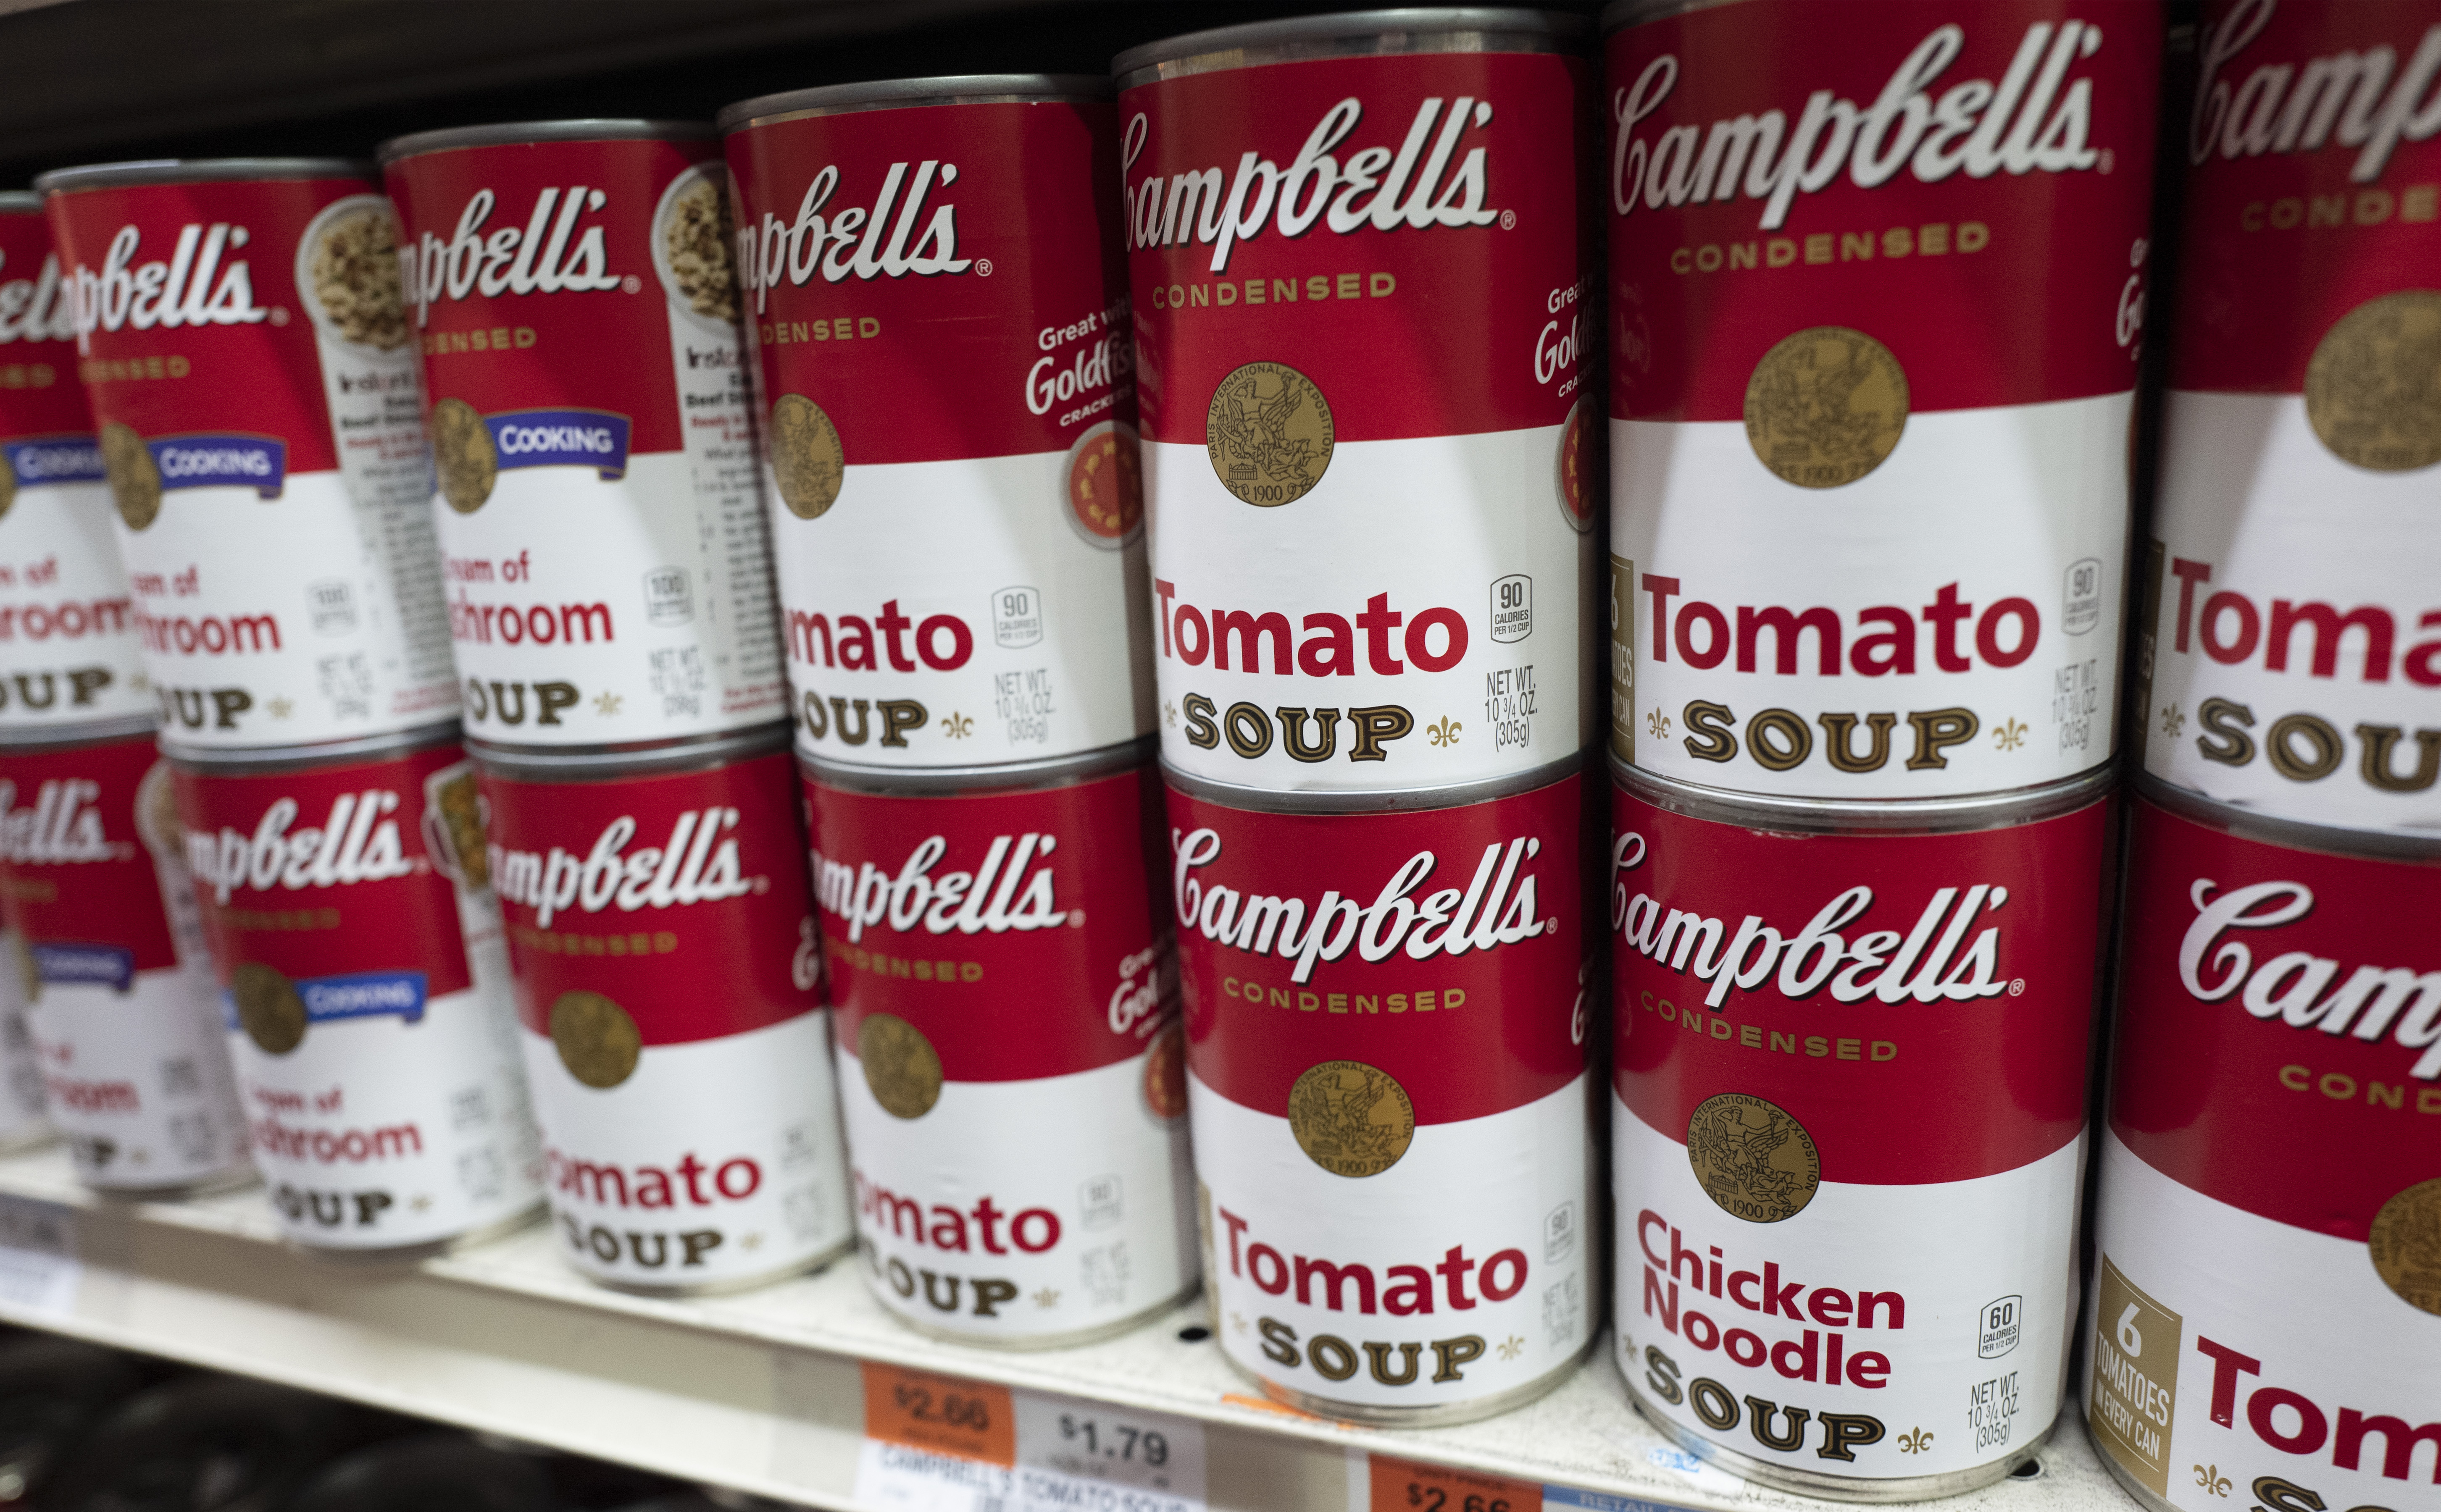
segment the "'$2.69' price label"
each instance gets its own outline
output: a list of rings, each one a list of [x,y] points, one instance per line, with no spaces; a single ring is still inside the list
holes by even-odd
[[[1543,1488],[1539,1484],[1375,1455],[1370,1458],[1369,1512],[1543,1512]]]

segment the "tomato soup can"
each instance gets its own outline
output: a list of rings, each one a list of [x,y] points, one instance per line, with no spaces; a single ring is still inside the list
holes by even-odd
[[[2108,770],[2002,801],[1924,805],[1722,800],[1615,763],[1608,893],[1614,984],[1613,1129],[1618,1364],[1641,1413],[1687,1450],[1761,1485],[1840,1500],[1885,1502],[1944,1496],[1998,1479],[2033,1455],[2060,1411],[2074,1316],[2089,1050],[2115,830]]]
[[[381,148],[387,187],[405,223],[401,267],[425,378],[436,465],[432,511],[468,735],[484,744],[533,751],[678,741],[768,724],[785,714],[785,692],[732,261],[729,184],[710,126],[650,121],[580,120],[477,127],[400,136]]]
[[[838,1052],[861,1252],[873,1293],[891,1314],[926,1334],[995,1347],[1051,1348],[1121,1332],[1176,1303],[1197,1279],[1181,1028],[1171,934],[1151,902],[1161,789],[1143,744],[1025,768],[886,781],[802,762],[816,894],[839,1028]]]
[[[99,450],[76,364],[74,306],[38,195],[0,191],[0,732],[147,718],[153,711],[137,654],[132,603],[110,530],[112,511]]]
[[[411,328],[400,292],[397,216],[365,165],[319,158],[121,163],[55,171],[38,181],[75,312],[78,360],[118,521],[114,530],[135,603],[132,621],[165,745],[174,748],[266,748],[398,733],[455,717],[456,693],[428,498],[431,477]]]
[[[2187,792],[2305,824],[2441,838],[2441,530],[2432,510],[2441,435],[2420,351],[2441,332],[2441,297],[2431,270],[2441,250],[2441,148],[2424,107],[2441,65],[2429,5],[2305,0],[2215,0],[2201,11],[2194,114],[2183,135],[2184,227],[2164,411],[2161,487],[2142,566],[2137,746],[2143,769]]]
[[[526,1064],[544,1141],[548,1194],[562,1254],[583,1275],[621,1289],[665,1295],[732,1289],[811,1269],[842,1252],[853,1236],[816,932],[784,728],[769,726],[637,757],[511,757],[479,748],[489,834],[485,863],[504,907]]]
[[[20,948],[27,1029],[50,1122],[66,1142],[80,1180],[101,1192],[169,1197],[250,1179],[245,1125],[224,1049],[210,969],[185,866],[171,774],[147,730],[99,739],[68,735],[41,743],[20,740],[0,752],[0,908]]]
[[[1941,799],[2042,787],[2106,765],[2114,747],[2141,321],[2153,271],[2149,220],[2163,22],[2151,0],[1906,2],[1860,9],[1771,0],[1703,6],[1623,0],[1605,12],[1611,345],[1613,756],[1653,776],[1732,792],[1834,800]]]
[[[1602,988],[1583,912],[1599,836],[1588,832],[1582,759],[1397,810],[1254,809],[1234,792],[1169,769],[1167,905],[1179,934],[1207,1291],[1224,1356],[1275,1400],[1354,1422],[1417,1427],[1487,1416],[1540,1395],[1567,1377],[1592,1341],[1601,1306],[1591,1044]]]
[[[1586,387],[1600,333],[1593,182],[1598,152],[1591,38],[1582,19],[1528,9],[1410,9],[1285,20],[1185,35],[1117,58],[1124,203],[1136,337],[1164,762],[1198,782],[1254,792],[1431,792],[1515,777],[1572,759],[1594,738],[1600,413]]]
[[[801,751],[830,765],[880,771],[1040,764],[1122,745],[1153,729],[1132,345],[1118,216],[1116,124],[1105,78],[977,76],[839,85],[742,101],[719,116],[739,196],[738,254],[757,373],[787,661]]]
[[[2441,1150],[2429,1126],[2441,1106],[2441,842],[2279,819],[2144,780],[2134,810],[2108,1118],[2103,1146],[2084,1394],[2088,1428],[2111,1472],[2145,1507],[2206,1509],[2251,1502],[2283,1512],[2323,1506],[2428,1507],[2441,1467],[2432,1365],[2441,1348]]]

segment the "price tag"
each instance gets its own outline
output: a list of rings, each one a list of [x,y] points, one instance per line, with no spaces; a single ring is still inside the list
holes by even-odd
[[[859,1504],[894,1512],[1068,1512],[1076,1507],[1125,1506],[1130,1512],[1205,1512],[1205,1446],[1201,1424],[1161,1413],[1142,1413],[868,1362],[863,1368],[866,1436],[859,1454],[856,1494]]]
[[[1015,1464],[1016,1424],[1009,1390],[1003,1387],[867,1361],[862,1367],[865,1405],[866,1438],[1008,1467]]]
[[[1019,1507],[1105,1505],[1110,1488],[1132,1491],[1123,1503],[1132,1512],[1203,1512],[1206,1495],[1203,1428],[1200,1423],[1161,1413],[1136,1412],[1069,1398],[1020,1392],[1017,1402],[1019,1471],[1028,1495]],[[1098,1487],[1104,1494],[1085,1498],[1076,1492]]]
[[[1403,1461],[1374,1454],[1370,1459],[1369,1512],[1543,1512],[1543,1485],[1483,1473]]]
[[[74,1310],[81,1267],[75,1251],[75,1211],[63,1205],[0,1194],[0,1306],[22,1311],[64,1315]]]

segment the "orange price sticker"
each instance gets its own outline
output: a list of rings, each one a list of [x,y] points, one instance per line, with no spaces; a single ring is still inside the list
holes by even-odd
[[[1543,1491],[1540,1484],[1374,1455],[1369,1458],[1370,1479],[1369,1512],[1543,1512]]]
[[[1016,1430],[1011,1393],[1004,1387],[867,1361],[862,1365],[865,1436],[871,1439],[1009,1467],[1015,1465]]]

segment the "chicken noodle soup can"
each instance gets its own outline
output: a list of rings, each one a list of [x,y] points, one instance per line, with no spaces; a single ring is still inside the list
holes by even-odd
[[[145,719],[153,711],[138,659],[131,599],[110,528],[112,511],[98,442],[78,373],[73,301],[37,195],[0,192],[0,731]]]
[[[2431,401],[2431,345],[2441,336],[2441,294],[2432,268],[2441,252],[2441,147],[2429,103],[2441,58],[2441,19],[2428,5],[2327,0],[2218,0],[2203,9],[2196,108],[2187,129],[2179,320],[2170,355],[2160,496],[2143,559],[2139,748],[2144,769],[2188,792],[2299,822],[2441,838],[2441,528],[2432,510],[2441,415]]]
[[[65,1138],[79,1179],[100,1190],[167,1195],[232,1183],[248,1176],[245,1125],[222,1044],[211,977],[185,884],[173,795],[149,732],[93,740],[75,737],[9,746],[0,759],[0,908],[20,948],[27,1021],[52,1125]]]
[[[727,176],[709,125],[586,120],[468,128],[399,137],[382,148],[387,185],[405,223],[401,257],[414,345],[422,353],[436,464],[432,511],[468,734],[484,744],[540,749],[684,739],[767,724],[783,715],[785,695],[731,255]]]
[[[2369,845],[2363,833],[2266,818],[2149,783],[2135,808],[2110,1102],[2103,1155],[2084,1397],[2088,1430],[2113,1473],[2146,1507],[2208,1509],[2251,1502],[2270,1509],[2431,1506],[2441,1437],[2432,1404],[2433,1361],[2441,1349],[2441,1149],[2421,1124],[2441,1108],[2441,846],[2422,836]]]
[[[289,1239],[313,1251],[389,1257],[425,1252],[518,1222],[541,1204],[541,1158],[527,1100],[497,905],[483,883],[477,780],[450,725],[331,755],[327,749],[180,757],[174,764],[177,812],[256,1162]]]
[[[1833,800],[1942,798],[2036,787],[2100,766],[2113,752],[2137,359],[2152,264],[2147,237],[2162,19],[2150,0],[1907,1],[1859,9],[1776,0],[1701,6],[1624,0],[1606,12],[1611,352],[1613,755],[1647,773],[1716,789]],[[1755,66],[1756,38],[1769,37],[1772,67]]]
[[[815,927],[784,730],[769,727],[633,759],[513,758],[479,747],[489,841],[482,859],[505,910],[526,1066],[544,1141],[548,1193],[561,1254],[588,1278],[625,1289],[666,1294],[722,1289],[805,1269],[841,1251],[852,1236]]]
[[[983,76],[834,86],[739,102],[720,115],[739,197],[737,256],[764,403],[762,434],[799,748],[834,765],[894,770],[1040,763],[1125,744],[1153,729],[1131,342],[1117,209],[1116,130],[1106,79]]]
[[[1595,837],[1585,833],[1584,780],[1574,760],[1445,806],[1390,812],[1288,814],[1239,807],[1230,791],[1169,771],[1167,902],[1179,934],[1201,1219],[1214,1325],[1228,1359],[1275,1399],[1334,1417],[1402,1427],[1455,1422],[1500,1412],[1552,1389],[1589,1346],[1600,1312],[1589,1040],[1600,989],[1582,913]]]
[[[1196,1277],[1182,1039],[1170,932],[1150,901],[1161,788],[1140,744],[1033,769],[878,782],[804,763],[818,903],[839,1029],[838,1052],[861,1251],[874,1294],[895,1316],[928,1334],[987,1345],[1046,1348],[1117,1332],[1175,1303]]]
[[[1613,1127],[1618,1364],[1640,1411],[1687,1449],[1753,1481],[1805,1494],[1871,1502],[1939,1497],[1998,1479],[2032,1454],[2058,1414],[2076,1302],[2076,1231],[2085,1152],[2085,1092],[2113,827],[2107,771],[2005,801],[1917,805],[1738,801],[1615,765],[1608,896],[1614,975]]]
[[[56,171],[39,180],[76,314],[77,357],[118,518],[114,529],[135,603],[132,621],[165,744],[189,748],[279,747],[401,732],[455,716],[456,699],[430,510],[430,475],[410,325],[401,297],[395,214],[364,166],[333,159],[129,163]]]
[[[1593,737],[1600,415],[1585,387],[1600,333],[1590,190],[1597,153],[1590,39],[1580,20],[1530,10],[1404,10],[1291,20],[1187,35],[1119,56],[1121,146],[1141,402],[1163,759],[1199,782],[1270,792],[1427,791],[1515,776],[1572,758]]]

